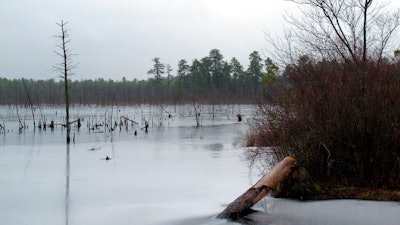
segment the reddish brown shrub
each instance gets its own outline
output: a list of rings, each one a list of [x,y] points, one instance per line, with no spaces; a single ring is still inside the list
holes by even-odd
[[[288,154],[296,157],[310,172],[316,178],[322,180],[328,178],[351,179],[361,185],[400,185],[400,62],[389,62],[385,61],[375,62],[369,61],[361,64],[351,63],[340,63],[327,61],[317,62],[303,56],[296,65],[291,65],[287,67],[283,76],[273,83],[269,83],[269,91],[260,102],[260,111],[261,115],[253,127],[252,135],[255,146],[272,146],[276,147],[275,155],[278,160]]]

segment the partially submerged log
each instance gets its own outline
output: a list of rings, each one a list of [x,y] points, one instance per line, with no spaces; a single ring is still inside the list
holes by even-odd
[[[134,124],[139,124],[139,123],[133,120],[128,118],[129,117],[121,116],[121,118],[131,122]]]
[[[226,207],[226,209],[217,216],[217,218],[234,219],[246,215],[251,211],[251,207],[254,205],[269,193],[277,190],[279,185],[293,170],[299,166],[296,160],[292,157],[285,157],[282,161],[275,165],[271,171],[263,177],[254,185],[244,193]]]

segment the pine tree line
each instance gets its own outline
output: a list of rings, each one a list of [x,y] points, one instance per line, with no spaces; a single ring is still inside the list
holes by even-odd
[[[212,49],[207,57],[200,59],[194,59],[190,65],[185,59],[179,60],[177,72],[173,73],[170,65],[163,64],[159,58],[153,58],[153,66],[148,73],[150,77],[146,80],[128,80],[124,77],[121,81],[107,80],[100,78],[93,80],[89,79],[78,81],[69,80],[70,84],[70,104],[87,105],[92,104],[103,105],[118,104],[122,105],[145,104],[158,104],[163,103],[167,104],[204,103],[216,104],[229,103],[253,103],[255,98],[261,94],[264,88],[262,80],[266,76],[271,60],[266,58],[265,62],[257,51],[252,52],[249,57],[249,65],[246,70],[236,58],[232,58],[229,62],[224,60],[223,56],[218,49]],[[52,79],[47,80],[17,79],[0,78],[0,105],[19,104],[42,104],[57,105],[64,104],[64,81]]]

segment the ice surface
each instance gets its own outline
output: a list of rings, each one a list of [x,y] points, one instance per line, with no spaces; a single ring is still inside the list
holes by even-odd
[[[188,106],[180,111],[172,108],[167,109],[175,113],[173,118],[167,118],[164,110],[133,107],[118,108],[81,108],[74,111],[75,117],[81,116],[85,118],[85,123],[96,115],[97,120],[101,121],[100,116],[113,111],[114,118],[124,115],[139,122],[139,126],[125,130],[109,132],[103,127],[96,132],[90,131],[84,126],[78,131],[74,126],[75,143],[71,144],[68,151],[65,141],[65,131],[60,126],[52,130],[35,130],[31,127],[19,135],[18,124],[9,109],[1,109],[1,120],[12,121],[5,124],[9,129],[5,135],[0,134],[0,208],[1,224],[14,225],[28,224],[33,225],[85,225],[90,224],[103,225],[125,225],[139,224],[143,225],[188,224],[237,224],[224,220],[219,220],[214,217],[228,204],[245,191],[258,178],[250,177],[248,169],[241,157],[244,150],[237,142],[246,130],[246,124],[236,122],[234,115],[239,111],[249,117],[251,110],[232,108],[213,119],[209,114],[202,114],[202,127],[196,128],[194,118],[189,115]],[[347,200],[341,201],[301,202],[268,198],[256,208],[261,211],[250,215],[247,224],[398,224],[400,217],[400,205],[395,202],[380,202]],[[45,114],[62,124],[62,109],[49,109]],[[144,120],[152,121],[150,129],[147,134],[140,128]],[[29,124],[29,110],[25,114],[21,113]],[[138,136],[133,135],[134,128],[138,131]],[[112,160],[105,160],[108,155]],[[67,156],[69,150],[69,161]]]

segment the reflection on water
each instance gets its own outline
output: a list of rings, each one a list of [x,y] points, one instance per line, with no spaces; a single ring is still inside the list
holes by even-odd
[[[212,151],[221,151],[223,148],[223,144],[221,143],[216,143],[212,144],[209,144],[209,149]]]
[[[69,200],[70,202],[69,196],[70,190],[69,192],[70,186],[70,144],[66,144],[66,175],[65,200],[65,225],[68,225],[69,223]]]
[[[206,146],[206,149],[208,149],[212,155],[212,157],[217,158],[221,156],[221,151],[222,151],[224,146],[223,145],[222,143],[212,143],[214,144],[210,144]]]

